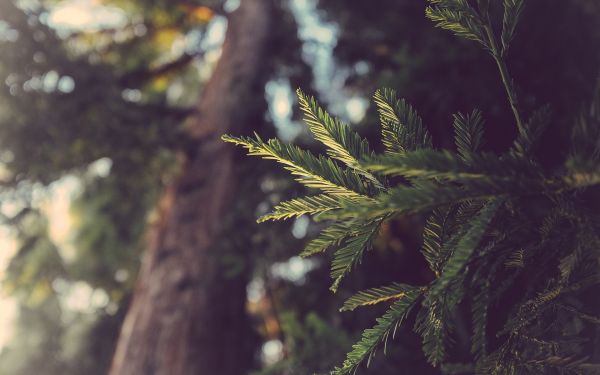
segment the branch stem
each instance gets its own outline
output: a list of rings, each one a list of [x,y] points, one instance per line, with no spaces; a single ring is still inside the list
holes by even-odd
[[[523,122],[518,107],[517,97],[512,80],[509,75],[507,67],[503,56],[499,51],[498,45],[488,18],[487,23],[484,27],[487,35],[492,55],[498,67],[504,87],[506,91],[510,105],[516,121],[518,129],[521,134],[525,133]]]

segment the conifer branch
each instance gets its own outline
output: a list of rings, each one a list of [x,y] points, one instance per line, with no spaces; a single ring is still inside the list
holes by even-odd
[[[533,112],[533,113],[525,124],[525,131],[519,134],[515,140],[511,153],[524,157],[531,157],[531,155],[542,134],[550,122],[551,112],[550,107],[546,105]]]
[[[483,142],[483,126],[484,124],[480,110],[473,110],[471,114],[465,115],[459,113],[454,115],[455,142],[458,153],[465,162],[469,162],[472,154],[476,154],[482,146]]]
[[[468,39],[477,41],[489,50],[497,65],[507,94],[511,109],[514,115],[519,133],[524,133],[524,126],[518,105],[514,83],[509,75],[504,58],[508,45],[514,34],[518,19],[521,12],[524,0],[505,0],[505,22],[502,35],[502,40],[505,44],[504,48],[500,48],[495,36],[487,7],[487,1],[484,5],[480,4],[480,14],[465,0],[429,0],[430,5],[426,9],[426,16],[434,22],[436,26],[453,32],[458,36]]]
[[[327,154],[331,157],[340,161],[364,176],[380,189],[384,187],[377,178],[367,171],[362,168],[359,161],[372,155],[368,142],[350,129],[348,125],[343,123],[337,119],[333,118],[324,110],[320,107],[314,98],[308,96],[298,89],[297,94],[301,110],[305,113],[305,121],[314,137],[327,147]]]
[[[468,262],[475,249],[480,243],[489,225],[501,204],[501,200],[493,200],[487,204],[471,222],[468,229],[458,242],[454,251],[445,265],[441,275],[432,286],[429,292],[432,297],[436,297],[442,293]]]
[[[381,317],[377,319],[377,323],[373,328],[365,330],[360,341],[354,345],[352,351],[348,353],[346,358],[341,367],[336,368],[331,375],[343,375],[355,373],[360,364],[366,360],[368,366],[376,351],[381,344],[385,344],[390,336],[394,336],[395,331],[402,322],[414,304],[421,294],[421,290],[415,287],[411,290],[407,290],[404,296],[392,304],[388,311]]]
[[[437,366],[445,360],[447,351],[450,347],[452,343],[450,336],[453,327],[452,326],[449,312],[447,310],[447,305],[443,299],[437,301],[426,297],[423,302],[423,306],[419,313],[415,322],[414,330],[421,335],[423,341],[422,346],[423,351],[429,363],[433,366]]]
[[[399,99],[395,91],[390,89],[377,90],[374,96],[374,101],[380,115],[382,141],[384,145],[386,152],[392,154],[403,153],[420,149],[433,147],[431,137],[428,131],[424,126],[420,117],[414,108],[403,99]]]
[[[308,257],[323,252],[332,247],[338,246],[347,238],[356,234],[356,229],[357,225],[356,221],[351,220],[349,221],[343,221],[335,223],[322,231],[317,237],[310,241],[308,243],[300,254],[301,257]]]
[[[444,209],[442,208],[434,209],[427,221],[424,228],[422,252],[430,268],[438,278],[441,272],[444,259],[443,247],[448,233],[447,223],[450,210],[448,207]]]
[[[352,311],[358,307],[373,305],[398,299],[405,297],[407,293],[409,293],[414,290],[414,287],[404,284],[394,283],[388,286],[378,287],[365,290],[359,292],[345,301],[340,311]]]
[[[344,278],[359,264],[372,245],[384,220],[402,214],[424,212],[430,214],[424,229],[422,253],[436,278],[425,288],[396,283],[359,292],[346,301],[341,311],[392,301],[391,307],[372,329],[367,329],[341,366],[332,372],[338,375],[354,373],[364,361],[369,363],[379,346],[386,341],[422,296],[422,300],[413,329],[422,336],[424,354],[433,366],[449,372],[474,371],[479,374],[513,374],[518,371],[593,370],[596,365],[585,361],[583,345],[570,345],[569,350],[556,355],[547,349],[567,345],[559,339],[568,324],[597,325],[600,320],[573,307],[565,297],[576,299],[579,293],[600,283],[597,259],[600,255],[600,221],[593,212],[600,178],[600,126],[600,93],[590,108],[579,117],[573,130],[571,157],[567,162],[553,173],[541,169],[534,159],[533,149],[551,115],[546,107],[534,112],[526,123],[522,121],[514,85],[508,73],[505,58],[525,0],[503,0],[504,10],[500,40],[495,37],[490,17],[494,9],[488,0],[430,0],[427,14],[438,26],[483,44],[495,60],[519,131],[512,148],[502,155],[482,153],[483,121],[480,111],[454,115],[456,152],[434,150],[430,135],[416,111],[392,90],[385,89],[375,92],[374,100],[379,112],[384,155],[375,155],[365,140],[320,107],[314,99],[298,91],[299,99],[308,126],[316,139],[325,145],[328,157],[320,156],[277,141],[224,136],[223,140],[247,147],[249,154],[278,161],[306,186],[322,190],[321,194],[282,202],[258,221],[285,219],[307,214],[333,222],[308,244],[301,255],[308,256],[335,248],[330,274],[334,280],[331,290],[335,292]],[[528,282],[499,330],[488,322],[488,310],[506,296],[526,272]],[[471,364],[456,363],[451,350],[455,333],[471,347]],[[537,322],[559,321],[554,306],[564,310],[557,327],[542,327]],[[467,310],[472,333],[465,332],[463,318]],[[488,354],[488,344],[496,341],[496,350]],[[488,337],[493,328],[496,339]],[[400,182],[389,188],[390,181]]]
[[[331,277],[335,280],[329,290],[336,293],[341,282],[352,270],[356,265],[360,263],[365,252],[371,248],[372,242],[377,234],[381,224],[385,217],[371,221],[362,227],[355,235],[347,240],[334,254],[331,266]]]
[[[509,48],[510,42],[512,41],[518,21],[524,7],[524,0],[504,0],[503,3],[504,8],[503,25],[501,37],[502,48],[501,55],[503,57],[505,56]]]
[[[522,158],[512,157],[508,155],[501,158],[492,154],[477,154],[467,151],[465,143],[458,154],[447,151],[437,151],[425,149],[399,155],[387,155],[379,156],[365,160],[362,164],[369,170],[387,175],[409,178],[415,177],[429,179],[460,180],[489,178],[498,179],[506,178],[515,179],[515,174],[522,178],[535,178],[539,176],[539,171],[536,165]]]
[[[471,352],[477,362],[481,361],[487,354],[487,333],[486,335],[488,309],[490,297],[489,285],[487,283],[482,286],[480,291],[473,296],[471,309],[472,313],[472,329]]]
[[[477,41],[485,47],[489,49],[488,41],[486,40],[484,26],[477,12],[470,6],[466,0],[432,0],[428,1],[433,5],[426,8],[426,16],[435,23],[437,27],[450,31],[457,35],[466,39]]]
[[[286,145],[275,139],[264,142],[257,135],[255,139],[244,137],[232,137],[224,134],[222,140],[242,146],[249,150],[248,155],[260,156],[266,159],[274,160],[284,165],[284,168],[297,177],[297,181],[309,187],[319,189],[326,193],[358,202],[370,200],[366,194],[367,190],[362,180],[350,171],[342,169],[330,159],[320,156],[318,157],[309,152],[292,145]]]
[[[389,189],[387,193],[378,196],[371,202],[364,204],[349,204],[336,214],[339,218],[354,217],[361,214],[363,218],[374,218],[386,215],[416,213],[426,211],[438,207],[454,203],[461,203],[476,200],[485,200],[507,196],[531,195],[533,190],[539,192],[543,185],[534,180],[509,181],[480,179],[469,181],[459,186],[448,185],[442,186],[434,182],[420,182],[417,187],[400,186]]]
[[[509,103],[515,119],[519,133],[525,133],[525,129],[518,105],[516,92],[513,81],[508,72],[507,66],[501,51],[499,49],[489,18],[488,18],[484,27],[487,37],[491,54],[497,66],[506,92],[508,97]]]
[[[270,220],[283,220],[308,214],[313,215],[328,211],[342,208],[343,206],[340,202],[340,200],[325,194],[320,194],[322,195],[311,196],[303,198],[298,198],[279,203],[272,212],[259,218],[257,221],[259,223]]]

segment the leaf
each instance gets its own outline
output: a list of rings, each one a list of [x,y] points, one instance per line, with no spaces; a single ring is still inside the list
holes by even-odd
[[[379,112],[382,129],[382,140],[385,147],[386,153],[400,153],[425,148],[432,148],[431,136],[422,123],[422,120],[413,108],[403,99],[398,99],[395,91],[390,89],[383,89],[376,92],[374,96],[374,100]]]
[[[336,209],[342,208],[340,200],[325,194],[320,194],[322,195],[310,196],[302,198],[297,198],[282,202],[275,206],[274,211],[259,218],[256,222],[260,223],[269,220],[283,220],[308,214],[316,214]]]
[[[502,55],[505,55],[513,38],[517,24],[521,14],[524,7],[524,0],[503,0],[504,9],[503,24],[501,37],[502,49]]]
[[[378,287],[365,290],[359,292],[345,301],[340,311],[351,311],[357,308],[357,307],[373,305],[392,300],[403,298],[408,293],[415,289],[414,287],[404,284],[394,283],[388,286]]]
[[[458,242],[454,251],[448,260],[441,275],[432,286],[429,293],[434,297],[441,294],[462,270],[469,260],[476,247],[479,245],[488,227],[500,205],[501,201],[497,199],[491,201],[483,207],[476,217],[471,220],[469,224],[469,228]]]
[[[242,146],[249,150],[249,155],[258,156],[276,161],[284,165],[284,168],[296,176],[297,181],[309,187],[318,189],[328,194],[355,201],[364,201],[370,199],[366,196],[367,190],[360,178],[354,173],[339,166],[330,159],[321,156],[317,157],[311,153],[292,145],[286,145],[275,139],[268,140],[265,144],[257,134],[256,139],[245,137],[232,137],[224,134],[222,140]]]
[[[445,305],[444,299],[437,301],[426,297],[423,302],[423,306],[416,317],[414,330],[421,335],[423,342],[422,347],[425,355],[429,363],[434,366],[438,366],[445,358],[447,350],[451,345],[450,335],[452,328],[450,317]]]
[[[352,131],[348,125],[330,116],[326,111],[321,108],[313,97],[308,96],[298,89],[297,94],[299,101],[300,107],[305,116],[304,119],[314,137],[328,148],[327,153],[329,156],[342,162],[349,167],[354,169],[374,183],[378,187],[382,187],[381,183],[370,173],[363,169],[359,163],[359,160],[371,156],[372,152],[367,141],[359,136],[356,132]]]
[[[446,222],[450,212],[450,208],[444,209],[435,209],[427,220],[424,228],[423,237],[423,245],[421,250],[431,270],[439,277],[445,257],[443,253],[443,247],[444,241],[448,234]]]
[[[335,218],[350,218],[360,216],[365,219],[379,217],[386,215],[405,213],[417,213],[454,203],[459,203],[511,196],[512,197],[537,195],[554,191],[555,192],[567,191],[579,187],[600,183],[600,174],[571,176],[558,180],[551,180],[547,181],[531,178],[494,178],[468,179],[460,180],[460,184],[447,184],[441,185],[433,181],[420,181],[413,186],[399,186],[389,189],[384,193],[377,196],[371,201],[358,204],[353,202],[346,204],[342,210],[335,211]]]
[[[511,151],[514,155],[525,156],[529,156],[534,150],[534,148],[539,141],[544,131],[550,122],[551,115],[552,113],[549,106],[546,105],[535,111],[524,126],[524,131],[519,133]]]
[[[426,16],[431,20],[436,23],[436,26],[452,32],[458,36],[481,43],[484,47],[489,48],[485,34],[483,23],[476,11],[465,1],[449,1],[429,0],[433,6],[426,7]]]
[[[589,107],[582,111],[576,120],[571,132],[571,140],[570,161],[568,167],[573,170],[592,169],[596,168],[600,159],[600,78],[596,85],[595,91]]]
[[[401,154],[388,154],[367,159],[363,163],[366,169],[386,175],[397,176],[408,178],[442,179],[450,180],[506,178],[514,179],[517,175],[521,178],[535,178],[539,176],[539,171],[536,165],[522,158],[508,155],[500,158],[496,155],[488,153],[482,154],[475,154],[463,149],[461,155],[445,151],[438,151],[427,149],[423,149]]]
[[[472,219],[480,210],[484,206],[484,202],[480,200],[465,200],[458,205],[455,212],[453,216],[453,229],[458,227],[462,227]]]
[[[486,332],[487,328],[487,321],[488,307],[490,302],[489,285],[483,285],[480,291],[477,292],[473,297],[471,306],[472,318],[472,329],[471,352],[474,356],[477,362],[483,359],[487,353],[487,336]]]
[[[468,199],[470,195],[476,195],[480,198],[489,194],[489,192],[475,191],[471,194],[467,193],[458,186],[448,186],[442,187],[433,183],[428,182],[426,183],[420,183],[418,187],[400,186],[389,189],[387,192],[376,197],[374,201],[368,204],[353,204],[347,206],[336,215],[340,218],[360,216],[364,218],[375,218],[384,215],[402,213],[415,213],[425,211],[440,206],[459,201],[462,199]],[[493,193],[494,197],[498,194]]]
[[[342,243],[342,241],[351,236],[356,235],[356,227],[360,228],[360,224],[355,221],[344,221],[333,224],[325,229],[313,240],[309,241],[300,255],[302,257],[308,257],[325,251],[331,247],[338,246]]]
[[[455,114],[454,117],[455,142],[458,153],[464,161],[468,162],[471,155],[479,151],[483,142],[483,126],[484,124],[480,110],[474,110],[471,114],[465,115],[461,113]]]
[[[390,154],[369,158],[362,163],[367,169],[384,175],[395,176],[427,178],[443,178],[478,177],[482,177],[479,175],[474,175],[473,169],[468,166],[459,158],[447,151],[438,151],[427,149],[422,149],[414,151],[402,153]]]
[[[377,323],[373,328],[364,330],[360,341],[354,345],[352,350],[347,355],[346,359],[341,366],[334,369],[333,374],[338,375],[353,374],[360,364],[366,360],[368,366],[376,351],[382,343],[386,343],[389,336],[393,334],[397,328],[402,322],[415,302],[421,294],[421,288],[414,287],[412,290],[407,290],[405,296],[393,303],[386,313],[381,317],[377,319]]]
[[[525,267],[524,258],[524,249],[521,249],[516,251],[509,255],[508,259],[505,262],[505,266],[508,268],[523,268]]]
[[[363,226],[356,235],[348,239],[341,248],[335,251],[331,266],[331,276],[334,280],[333,284],[330,288],[331,291],[336,292],[340,283],[362,259],[363,255],[371,246],[374,238],[378,232],[383,219],[377,219]]]

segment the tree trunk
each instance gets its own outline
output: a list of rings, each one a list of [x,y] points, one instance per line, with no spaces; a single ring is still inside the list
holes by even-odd
[[[273,0],[242,0],[240,6],[230,17],[221,57],[211,78],[205,87],[199,104],[198,113],[190,122],[191,151],[187,153],[181,177],[165,191],[159,207],[159,220],[149,229],[147,244],[132,304],[124,322],[111,368],[110,375],[244,375],[253,363],[253,354],[244,343],[250,326],[245,313],[246,277],[227,277],[220,258],[220,236],[224,226],[224,218],[233,205],[236,184],[234,150],[219,139],[222,133],[241,131],[239,126],[255,126],[250,121],[262,115],[252,99],[264,95],[264,70],[268,63],[269,38],[272,26]]]

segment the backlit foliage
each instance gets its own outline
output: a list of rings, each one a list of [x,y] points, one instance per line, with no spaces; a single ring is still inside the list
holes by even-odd
[[[427,215],[421,251],[435,277],[428,285],[393,284],[359,292],[344,303],[343,310],[384,303],[390,307],[371,329],[366,329],[345,360],[332,374],[351,374],[369,362],[414,310],[416,314],[414,330],[422,336],[424,354],[430,363],[445,373],[512,374],[578,374],[599,373],[600,364],[591,362],[598,320],[588,294],[599,284],[600,217],[598,213],[600,98],[598,94],[574,122],[570,154],[558,168],[544,168],[533,151],[551,114],[548,108],[541,108],[524,120],[505,59],[510,43],[518,29],[518,20],[526,1],[506,0],[502,3],[504,14],[495,16],[489,0],[431,0],[425,14],[438,26],[465,38],[479,42],[490,53],[498,67],[518,133],[512,147],[501,155],[483,152],[484,120],[481,111],[454,115],[455,151],[434,149],[429,132],[414,108],[389,89],[378,90],[373,99],[379,111],[383,154],[375,154],[369,144],[345,124],[329,115],[310,97],[299,91],[298,98],[310,131],[327,149],[327,156],[318,156],[276,140],[223,136],[223,140],[244,146],[251,154],[277,161],[293,174],[298,181],[320,193],[284,202],[258,221],[285,219],[307,214],[332,223],[303,250],[304,257],[334,249],[331,271],[333,292],[369,252],[383,222],[396,216],[414,212]],[[471,361],[458,360],[452,356],[455,329],[458,323],[471,329]],[[491,317],[492,309],[500,312]]]

